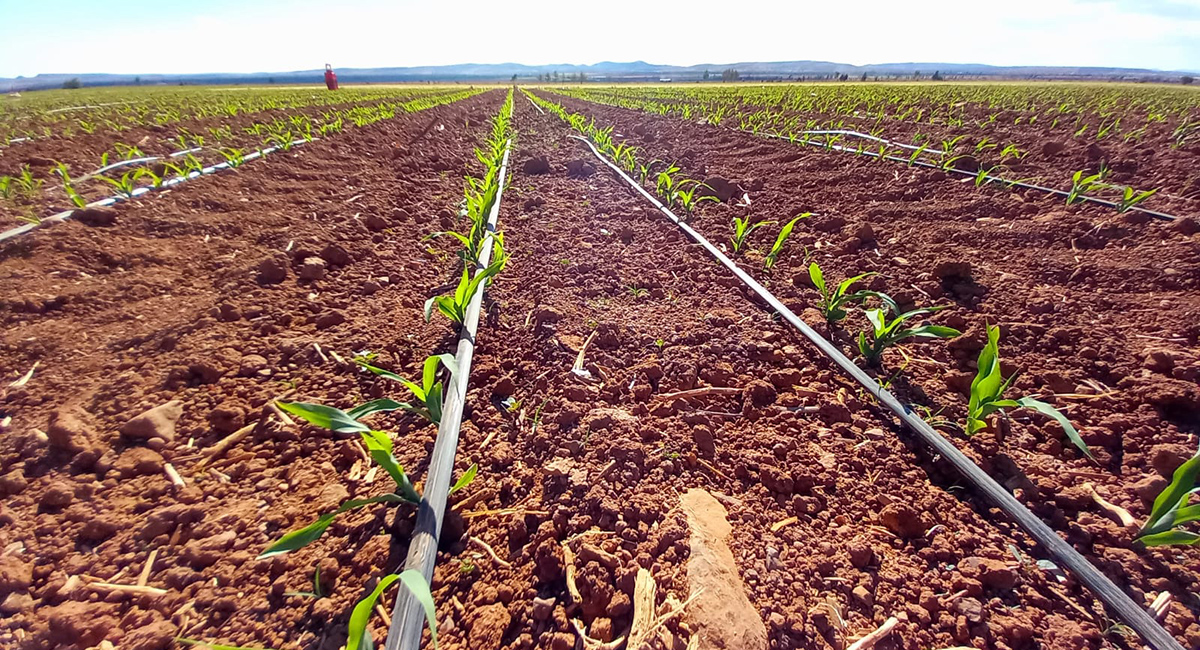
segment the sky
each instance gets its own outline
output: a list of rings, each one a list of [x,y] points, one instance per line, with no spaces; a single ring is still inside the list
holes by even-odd
[[[589,64],[608,60],[683,65],[748,61],[820,60],[844,63],[930,62],[1124,67],[1200,71],[1200,0],[1002,0],[998,2],[862,0],[834,2],[742,0],[696,0],[690,3],[607,0],[595,4],[554,0],[502,3],[489,0],[433,1],[363,0],[342,4],[332,0],[210,0],[141,4],[108,0],[0,0],[0,78],[48,73],[147,73],[270,72],[321,68],[327,61],[337,67],[384,67],[464,63]]]

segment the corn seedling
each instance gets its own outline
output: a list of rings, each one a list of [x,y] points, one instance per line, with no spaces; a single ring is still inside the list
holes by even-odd
[[[734,225],[734,231],[730,241],[734,253],[740,253],[746,243],[748,237],[754,230],[773,222],[765,221],[751,224],[749,216],[742,218],[734,217],[733,221]]]
[[[1200,484],[1197,479],[1200,474],[1200,454],[1197,454],[1177,468],[1169,485],[1156,497],[1150,515],[1138,534],[1137,540],[1146,546],[1185,545],[1200,546],[1200,534],[1182,529],[1182,524],[1200,520],[1200,504],[1188,505],[1191,494],[1200,493]]]
[[[860,302],[870,295],[864,292],[847,293],[850,287],[860,281],[876,274],[872,272],[862,274],[846,279],[835,287],[829,287],[826,283],[821,269],[816,262],[812,262],[809,267],[809,273],[810,279],[821,295],[821,303],[820,308],[827,322],[831,325],[845,318],[847,314],[845,307],[854,302]]]
[[[245,161],[245,157],[242,150],[234,148],[222,148],[218,150],[230,168],[236,168],[242,165]]]
[[[97,179],[108,184],[117,190],[118,194],[127,198],[133,197],[136,186],[136,180],[146,173],[146,169],[135,169],[124,173],[119,179],[115,179],[102,176],[96,176]]]
[[[304,527],[287,533],[259,554],[260,559],[295,551],[319,539],[339,514],[367,506],[382,503],[394,504],[409,503],[414,505],[420,502],[420,496],[392,452],[393,444],[388,432],[374,430],[356,420],[353,413],[322,405],[291,402],[277,402],[278,407],[317,426],[342,433],[359,433],[372,459],[386,471],[395,483],[396,491],[364,499],[352,499],[341,504],[334,512],[321,515],[316,520]]]
[[[75,190],[67,167],[64,163],[58,162],[55,167],[55,171],[60,177],[62,181],[64,191],[68,198],[76,207],[81,209],[87,206],[87,201]]]
[[[119,142],[114,144],[114,147],[123,160],[130,160],[144,156],[143,152],[138,147],[124,144]]]
[[[916,162],[920,155],[924,152],[927,147],[927,144],[922,144],[915,150],[914,150],[909,159],[907,164],[910,167]]]
[[[698,204],[704,201],[711,201],[716,202],[720,200],[712,194],[697,196],[697,190],[709,187],[702,182],[688,179],[680,182],[675,186],[674,193],[674,197],[677,204],[684,210],[684,222],[689,221],[692,216]],[[684,185],[692,184],[691,189],[684,189]]]
[[[367,629],[367,625],[384,590],[399,580],[410,591],[421,605],[430,629],[430,635],[433,646],[436,650],[438,646],[436,608],[430,588],[423,575],[415,569],[408,569],[399,574],[390,574],[381,578],[374,590],[355,605],[352,611],[349,622],[347,644],[345,650],[374,650],[374,643]]]
[[[1158,191],[1157,189],[1141,192],[1137,192],[1131,187],[1125,187],[1123,191],[1122,196],[1118,201],[1117,209],[1118,213],[1124,213],[1139,203],[1147,199]]]
[[[23,165],[20,171],[20,176],[15,179],[22,193],[31,198],[37,195],[40,191],[44,181],[34,177],[29,165]]]
[[[1066,205],[1071,205],[1078,201],[1092,190],[1100,186],[1104,175],[1103,172],[1084,177],[1084,170],[1078,170],[1072,176],[1072,187],[1068,194],[1066,201]]]
[[[893,300],[884,298],[885,307],[865,310],[865,314],[872,327],[870,342],[866,332],[860,332],[858,339],[859,351],[870,365],[879,365],[885,350],[911,338],[952,338],[962,334],[959,330],[945,326],[925,325],[909,328],[904,327],[905,323],[911,319],[931,314],[946,308],[942,306],[917,309],[901,313]],[[887,318],[890,311],[896,314],[894,318]],[[872,293],[868,295],[883,297],[883,294]]]
[[[460,324],[464,323],[466,309],[471,300],[483,283],[500,272],[507,261],[503,258],[492,262],[487,268],[476,271],[474,277],[469,277],[468,268],[464,265],[461,279],[452,295],[440,296],[435,296],[426,301],[424,309],[425,318],[427,322],[431,320],[434,307],[445,316],[454,322]]]
[[[782,227],[765,259],[764,264],[766,269],[773,268],[778,258],[787,239],[790,235],[794,227],[797,222],[812,215],[812,213],[805,212],[795,217]]]
[[[438,365],[444,365],[452,377],[458,372],[455,358],[448,353],[429,357],[425,360],[420,384],[408,380],[392,372],[374,366],[357,358],[354,360],[356,364],[375,375],[401,383],[413,394],[416,403],[398,402],[388,399],[375,400],[359,407],[360,410],[369,405],[371,406],[370,412],[385,410],[403,410],[420,416],[435,424],[440,424],[445,387],[442,381],[437,380]]]
[[[0,176],[0,198],[9,199],[11,196],[14,178],[10,176]]]
[[[1005,398],[1003,394],[1016,378],[1015,374],[1006,379],[1002,375],[998,345],[1000,330],[998,326],[987,326],[988,341],[978,356],[977,373],[971,384],[966,429],[967,435],[972,435],[987,427],[987,418],[994,413],[1009,409],[1028,408],[1039,412],[1057,422],[1063,429],[1069,440],[1089,458],[1093,458],[1090,450],[1070,421],[1059,411],[1049,404],[1030,397],[1011,399]]]

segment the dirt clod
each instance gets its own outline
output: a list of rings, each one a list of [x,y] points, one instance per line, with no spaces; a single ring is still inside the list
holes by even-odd
[[[76,220],[86,225],[96,227],[107,227],[116,224],[118,214],[116,210],[110,207],[90,207],[75,211],[72,215],[72,219]]]
[[[470,647],[482,650],[495,650],[500,648],[505,631],[511,622],[511,617],[502,603],[495,603],[483,607],[477,610],[468,636]]]
[[[524,162],[522,169],[523,173],[530,175],[538,175],[550,173],[551,169],[548,159],[544,156],[535,156]]]
[[[300,280],[315,281],[324,278],[326,271],[326,261],[319,257],[308,257],[303,262],[299,274]]]
[[[277,284],[283,282],[287,276],[287,265],[285,260],[279,257],[273,256],[268,258],[261,260],[257,267],[257,274],[256,281],[260,284],[264,285]]]
[[[879,516],[881,524],[899,537],[907,539],[920,537],[925,534],[926,526],[922,514],[910,506],[904,504],[892,503],[884,507]]]
[[[183,414],[182,401],[173,400],[144,412],[126,422],[120,429],[120,433],[129,438],[142,439],[158,438],[169,442],[174,439],[176,422]]]

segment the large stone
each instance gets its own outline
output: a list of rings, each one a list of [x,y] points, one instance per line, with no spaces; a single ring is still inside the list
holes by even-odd
[[[687,573],[692,605],[686,610],[694,634],[692,641],[699,650],[735,649],[742,650],[766,650],[768,641],[766,626],[748,597],[731,551],[726,541],[732,529],[726,518],[726,510],[708,491],[693,487],[682,497],[681,502],[691,533]]]
[[[174,439],[176,422],[183,413],[182,402],[173,400],[164,404],[146,411],[125,423],[120,429],[120,433],[129,438],[142,439],[158,438],[169,442]]]
[[[51,416],[48,428],[46,433],[51,447],[66,451],[77,452],[82,450],[88,443],[92,436],[90,428],[87,422],[87,414],[77,407],[71,406],[65,406],[54,412]]]

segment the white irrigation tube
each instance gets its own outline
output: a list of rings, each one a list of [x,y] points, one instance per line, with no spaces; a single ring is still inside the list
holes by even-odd
[[[844,135],[871,140],[910,150],[938,155],[945,158],[946,153],[939,150],[908,145],[855,131],[845,130],[820,130],[816,131],[802,131],[797,134],[822,135]],[[828,143],[816,143],[774,133],[760,133],[739,128],[731,130],[757,136],[775,138],[805,145],[880,158],[882,154]],[[1069,196],[1069,192],[1052,188],[1006,179],[988,174],[984,177],[987,182],[996,182],[1012,187],[1019,187],[1041,191],[1065,197]],[[952,168],[948,169],[930,163],[883,154],[881,158],[962,175],[973,178],[978,174]],[[1145,214],[1164,220],[1175,221],[1180,217],[1132,205],[1128,210]],[[1120,208],[1118,203],[1081,194],[1076,200],[1102,205],[1113,208]],[[618,105],[600,102],[591,102],[618,108],[626,108]],[[587,103],[592,100],[573,98]]]
[[[891,146],[902,148],[914,151],[920,151],[932,153],[945,156],[943,151],[920,147],[901,143],[876,136],[859,132],[846,130],[814,130],[812,131],[801,131],[797,135],[845,135],[885,143]]]
[[[961,474],[1046,549],[1049,554],[1073,573],[1106,605],[1116,612],[1120,619],[1139,634],[1155,650],[1185,650],[1143,607],[1138,605],[1101,572],[955,446],[860,368],[835,346],[806,324],[772,294],[699,233],[675,215],[637,182],[599,152],[592,143],[582,137],[570,136],[585,143],[595,156],[653,204],[667,217],[727,268],[838,366],[895,415],[937,453],[946,459]]]
[[[862,155],[928,168],[972,178],[976,177],[977,173],[952,168],[946,169],[941,166],[922,161],[905,159],[900,157],[864,150],[860,150],[840,145],[797,140],[790,137],[773,133],[755,133],[741,129],[731,129],[738,132],[763,137],[779,139],[798,144]],[[1018,187],[1032,189],[1065,197],[1069,196],[1069,192],[1023,182],[1011,180],[988,174],[983,177],[988,183],[995,182],[1011,187]],[[1174,221],[1180,217],[1132,205],[1128,210],[1138,212],[1164,220]],[[1079,195],[1077,200],[1119,209],[1118,203],[1084,195]],[[871,138],[865,134],[857,134]]]
[[[229,162],[223,162],[198,170],[194,170],[183,176],[177,176],[163,181],[159,187],[146,186],[137,188],[133,191],[131,196],[115,195],[94,201],[87,204],[84,209],[108,206],[142,196],[153,191],[168,189],[185,181],[232,167]],[[69,218],[79,209],[69,209],[44,218],[37,224],[29,223],[0,233],[0,243],[31,231],[48,222],[60,222]],[[268,148],[246,154],[243,159],[243,163],[266,155],[278,150],[277,146]],[[308,141],[302,140],[292,141],[291,146],[301,146]]]
[[[464,314],[456,355],[458,371],[452,375],[445,399],[413,534],[404,568],[420,571],[427,583],[431,583],[437,555],[438,542],[448,501],[448,493],[452,478],[482,301],[486,288],[486,281],[473,295]],[[419,650],[425,621],[423,606],[408,589],[401,589],[393,608],[385,650]],[[506,144],[498,175],[496,197],[488,217],[487,227],[475,271],[476,275],[489,264],[506,179],[511,139]]]
[[[531,99],[528,94],[522,93],[540,114],[544,115],[545,113],[544,109]]]

